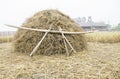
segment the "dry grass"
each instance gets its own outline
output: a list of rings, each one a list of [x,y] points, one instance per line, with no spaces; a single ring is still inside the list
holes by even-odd
[[[100,43],[88,43],[88,51],[85,51],[74,54],[71,56],[67,57],[63,55],[47,56],[37,55],[32,58],[24,54],[11,52],[13,51],[12,43],[3,43],[1,44],[0,45],[0,79],[120,79],[120,43],[115,43],[111,44],[105,43],[106,44]]]
[[[77,23],[73,21],[70,17],[64,14],[57,10],[51,9],[47,9],[49,10],[44,10],[39,12],[35,14],[24,22],[22,25],[22,27],[32,28],[41,29],[49,29],[50,25],[52,30],[59,30],[58,26],[65,31],[70,31],[68,32],[76,31],[83,32],[83,29],[79,27]],[[35,46],[40,40],[44,35],[44,33],[42,32],[33,31],[23,30],[19,29],[16,33],[15,35],[15,39],[16,41],[14,43],[16,53],[17,52],[27,53],[32,51],[32,50]],[[39,46],[37,51],[35,51],[39,53],[38,54],[48,55],[59,54],[57,53],[61,54],[64,54],[66,50],[65,47],[62,35],[60,34],[58,34],[48,33],[44,40],[43,40],[41,45]],[[80,35],[65,35],[66,37],[72,45],[73,46],[76,48],[76,51],[81,51],[85,49],[86,49],[86,43],[85,39],[83,35],[79,34]],[[72,49],[68,46],[68,44],[67,43],[68,49],[68,51]],[[69,51],[68,54],[71,54]]]
[[[96,33],[91,33],[86,35],[87,41],[92,42],[96,42],[109,43],[115,43],[120,42],[120,32],[94,32]]]
[[[13,36],[0,36],[0,43],[11,42],[13,40]]]

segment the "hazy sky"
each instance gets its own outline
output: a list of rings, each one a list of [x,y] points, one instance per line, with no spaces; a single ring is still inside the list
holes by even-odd
[[[19,26],[28,18],[30,17],[37,12],[46,9],[57,9],[64,13],[68,15],[72,18],[80,17],[84,17],[92,16],[93,21],[105,21],[107,23],[109,22],[112,26],[114,24],[120,23],[120,0],[0,0],[0,31],[7,30],[11,30],[11,28],[5,27],[4,24],[9,24]]]

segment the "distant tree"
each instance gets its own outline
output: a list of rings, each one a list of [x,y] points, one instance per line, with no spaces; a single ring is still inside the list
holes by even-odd
[[[84,23],[86,22],[86,17],[82,17],[81,22],[85,22]]]
[[[92,19],[92,17],[90,15],[88,18],[88,22],[93,22]]]
[[[77,19],[80,24],[81,21],[81,17],[78,17]]]
[[[115,27],[117,29],[115,30],[120,30],[120,23]]]

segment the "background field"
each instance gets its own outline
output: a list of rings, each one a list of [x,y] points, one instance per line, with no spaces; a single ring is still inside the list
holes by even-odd
[[[1,36],[0,37],[0,43],[11,42],[13,41],[13,36],[3,36],[5,37]]]
[[[116,43],[120,42],[120,32],[119,31],[117,32],[96,32],[88,34],[86,34],[86,38],[88,42],[95,42],[108,43]]]
[[[117,32],[97,32],[86,34],[85,33],[86,39],[89,43],[90,42],[95,42],[108,43],[116,43],[120,42],[120,32],[119,31]],[[13,36],[0,36],[0,43],[1,43],[4,42],[2,43],[7,42],[11,42],[13,40]],[[14,35],[14,32],[13,33]]]
[[[120,79],[120,32],[96,32],[95,33],[87,34],[86,36],[88,43],[88,50],[86,50],[82,52],[78,52],[68,57],[64,55],[56,55],[50,56],[36,55],[32,57],[34,58],[29,57],[28,55],[12,51],[14,50],[13,45],[10,41],[8,43],[8,38],[12,40],[13,38],[14,37],[9,37],[5,38],[7,43],[0,43],[0,79]],[[4,39],[2,38],[1,38],[2,40]]]

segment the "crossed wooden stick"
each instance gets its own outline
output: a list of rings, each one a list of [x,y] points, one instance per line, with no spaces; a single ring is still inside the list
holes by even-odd
[[[52,29],[51,26],[50,26],[48,30],[40,29],[28,28],[24,27],[20,27],[6,24],[5,25],[10,27],[17,28],[21,29],[34,31],[45,32],[44,36],[43,36],[36,46],[34,48],[30,54],[30,56],[34,56],[33,55],[37,50],[39,46],[40,46],[42,42],[49,32],[52,33],[61,33],[64,43],[66,51],[67,56],[69,56],[67,44],[70,46],[72,52],[73,50],[74,54],[76,51],[68,40],[65,36],[65,34],[83,34],[92,33],[92,31],[84,32],[72,32],[62,31],[62,29],[59,25],[58,27],[58,31],[52,30],[50,29]]]

